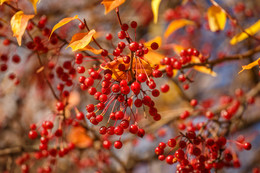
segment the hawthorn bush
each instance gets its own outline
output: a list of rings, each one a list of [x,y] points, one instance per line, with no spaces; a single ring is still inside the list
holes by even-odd
[[[5,173],[20,172],[24,173],[33,172],[41,173],[60,172],[93,172],[97,173],[118,172],[152,172],[202,173],[219,172],[251,172],[256,173],[260,171],[259,125],[260,119],[259,102],[260,85],[259,81],[260,49],[260,1],[211,0],[207,1],[188,0],[178,1],[145,0],[135,1],[131,0],[75,1],[41,0],[0,0],[0,15],[0,99],[0,130],[0,171]]]

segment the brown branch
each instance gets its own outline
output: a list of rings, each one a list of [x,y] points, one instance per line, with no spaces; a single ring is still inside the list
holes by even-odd
[[[238,54],[226,56],[220,59],[216,59],[214,60],[201,63],[191,63],[186,65],[182,67],[182,69],[189,68],[196,66],[207,66],[207,65],[211,67],[213,67],[215,65],[219,64],[223,62],[239,60],[246,59],[255,54],[259,52],[260,52],[260,46],[258,46],[245,52],[241,54]]]

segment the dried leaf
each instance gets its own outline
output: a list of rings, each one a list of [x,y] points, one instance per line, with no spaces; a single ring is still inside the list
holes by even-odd
[[[123,4],[125,1],[126,0],[104,0],[100,3],[103,4],[105,7],[105,14],[109,13],[109,12]]]
[[[87,131],[82,127],[80,126],[76,126],[78,127],[72,127],[72,128],[69,133],[67,137],[68,141],[74,143],[76,147],[81,148],[87,148],[91,146],[92,146],[93,142],[93,140],[87,135]]]
[[[128,69],[130,65],[130,63],[126,64],[123,62],[123,58],[121,57],[114,60],[104,65],[99,66],[103,69],[110,69],[112,72],[112,78],[117,81],[125,80],[130,81],[132,80],[131,73],[130,71],[126,72],[124,71],[120,71],[118,68],[118,67],[120,64],[124,64],[125,65],[125,69]],[[149,76],[150,76],[152,72],[152,68],[150,64],[146,61],[142,59],[141,59],[134,58],[133,61],[132,66],[132,70],[134,74],[137,73],[137,75],[141,73],[145,73]]]
[[[179,20],[175,20],[170,23],[165,32],[164,35],[165,38],[169,37],[169,35],[170,35],[175,31],[187,25],[194,25],[196,24],[192,21],[185,19],[177,19]]]
[[[152,0],[151,2],[152,10],[154,18],[154,23],[157,23],[158,19],[158,15],[159,7],[161,0]]]
[[[76,15],[73,17],[65,18],[61,20],[54,26],[50,35],[49,38],[50,39],[53,32],[57,29],[70,22],[73,20],[78,19],[78,15]]]
[[[78,33],[73,36],[67,48],[70,47],[71,47],[73,51],[80,50],[80,49],[84,49],[91,41],[93,36],[96,32],[96,31],[92,29],[92,30],[86,33]]]
[[[212,32],[215,32],[220,30],[224,30],[226,22],[226,13],[219,7],[214,5],[209,8],[207,13],[208,17],[209,27]]]
[[[35,13],[36,15],[37,13],[37,5],[39,2],[39,0],[30,0],[31,4],[32,3]]]
[[[88,45],[82,49],[79,50],[82,51],[89,51],[95,54],[101,54],[102,50],[103,49],[96,49]]]
[[[17,43],[18,41],[19,46],[21,46],[21,43],[22,37],[24,33],[28,23],[28,21],[34,17],[34,15],[26,15],[22,12],[24,11],[18,11],[18,12],[14,14],[14,15],[11,19],[11,27],[13,32],[13,36],[17,38]]]
[[[242,69],[238,74],[244,71],[244,70],[248,70],[253,68],[255,66],[259,65],[260,58],[257,59],[257,60],[247,65],[242,66]]]
[[[155,37],[155,38],[144,43],[144,45],[150,49],[152,49],[150,47],[153,42],[156,42],[158,45],[160,47],[162,43],[162,38],[158,36],[159,37]]]
[[[258,31],[259,33],[260,27],[260,20],[259,20],[251,26],[249,28],[245,29],[245,32],[241,32],[241,33],[236,35],[231,39],[230,44],[233,45],[237,44],[238,42],[242,41],[247,38],[249,37],[248,34],[251,35],[255,35]]]

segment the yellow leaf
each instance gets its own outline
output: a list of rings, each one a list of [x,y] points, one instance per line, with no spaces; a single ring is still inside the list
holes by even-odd
[[[109,13],[109,12],[118,7],[126,1],[124,0],[104,0],[100,3],[103,4],[105,7],[105,14]]]
[[[92,30],[87,33],[78,33],[73,36],[67,48],[70,47],[71,47],[73,51],[80,50],[80,49],[84,49],[91,41],[93,36],[96,32],[96,31],[92,29]]]
[[[194,69],[200,72],[211,75],[211,76],[216,77],[217,75],[217,73],[211,70],[211,69],[204,66],[193,66],[193,70]],[[198,57],[192,56],[191,62],[196,63],[200,63],[200,61]]]
[[[81,51],[85,51],[86,50],[91,52],[95,54],[101,54],[102,50],[103,49],[96,49],[88,45],[82,49],[79,50]]]
[[[70,22],[73,20],[78,19],[78,15],[76,15],[73,17],[65,18],[60,21],[54,26],[50,35],[49,38],[50,39],[53,32],[57,29]]]
[[[243,66],[242,65],[242,69],[238,74],[244,71],[244,70],[248,70],[253,68],[255,66],[259,65],[260,58],[257,59],[257,60],[247,65]]]
[[[245,29],[245,32],[241,32],[241,33],[236,35],[231,39],[230,44],[233,45],[234,45],[239,42],[244,40],[244,39],[248,38],[248,34],[251,35],[253,35],[257,33],[260,29],[260,20],[259,20],[251,26],[249,28]]]
[[[151,2],[152,10],[154,18],[154,23],[157,23],[158,19],[158,15],[159,7],[161,0],[152,0]]]
[[[37,13],[37,3],[40,3],[38,1],[40,0],[30,0],[31,4],[32,3],[35,13],[36,15]]]
[[[5,2],[12,1],[10,0],[0,0],[0,5],[1,5]]]
[[[28,21],[34,17],[34,15],[26,15],[22,12],[24,11],[18,11],[18,12],[14,14],[14,15],[11,19],[11,27],[13,32],[13,36],[16,37],[17,41],[19,45],[20,47],[21,45],[21,43],[22,37],[24,33],[28,23]]]
[[[150,49],[152,48],[150,47],[153,42],[156,42],[158,45],[160,47],[162,43],[162,38],[158,36],[159,37],[155,37],[155,38],[144,43],[144,45]]]
[[[184,19],[177,19],[179,20],[175,20],[171,22],[167,28],[165,34],[164,32],[164,36],[165,38],[172,34],[173,32],[187,25],[194,25],[196,24],[192,21]]]
[[[67,138],[69,142],[72,142],[77,147],[81,148],[85,148],[89,147],[93,145],[93,141],[92,138],[87,135],[87,131],[82,127],[80,126],[76,126],[78,127],[72,127],[72,128],[68,134]]]
[[[212,32],[215,32],[220,30],[224,30],[226,22],[226,13],[219,7],[214,5],[209,8],[207,13],[208,17],[209,27]]]

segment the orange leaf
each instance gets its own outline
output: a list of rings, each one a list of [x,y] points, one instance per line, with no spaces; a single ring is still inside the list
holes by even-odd
[[[24,33],[28,23],[28,21],[34,17],[34,15],[26,15],[22,12],[24,11],[18,11],[18,12],[14,14],[14,15],[11,19],[11,27],[13,32],[13,36],[16,37],[17,41],[19,45],[20,47],[21,45],[21,43],[22,37]]]
[[[0,4],[1,6],[4,2],[8,2],[12,0],[0,0]]]
[[[183,46],[175,44],[173,44],[173,48],[176,53],[179,54],[180,54],[180,52],[184,49],[185,49]]]
[[[257,59],[257,60],[247,65],[243,66],[242,65],[242,69],[239,73],[243,72],[244,70],[248,70],[253,68],[255,66],[259,65],[260,58]]]
[[[132,80],[131,72],[129,71],[121,71],[117,68],[120,64],[124,64],[126,70],[129,69],[130,63],[126,64],[123,62],[123,58],[121,57],[104,65],[99,66],[103,69],[110,69],[112,72],[112,78],[117,81],[125,80],[130,81]],[[137,75],[141,73],[145,73],[149,76],[150,76],[152,72],[152,68],[150,64],[146,61],[140,58],[136,58],[134,57],[132,65],[132,68],[133,74]]]
[[[175,31],[187,25],[194,25],[196,24],[192,21],[185,19],[178,19],[173,21],[172,21],[167,28],[164,34],[165,39],[166,38],[170,36],[168,35],[170,35]]]
[[[34,8],[35,14],[37,14],[37,3],[40,3],[38,1],[40,0],[30,0],[30,1],[32,4]]]
[[[193,70],[194,69],[200,72],[211,75],[211,76],[216,77],[217,75],[217,73],[213,71],[209,68],[204,66],[193,66]],[[191,62],[196,63],[200,63],[200,61],[198,57],[194,56],[192,56]]]
[[[53,32],[57,29],[70,22],[73,20],[78,19],[78,15],[76,15],[73,17],[65,18],[60,21],[54,26],[50,35],[49,38],[50,39]]]
[[[79,50],[81,51],[85,51],[86,50],[91,52],[95,54],[101,54],[102,50],[103,49],[96,49],[88,45],[82,49]]]
[[[100,3],[103,4],[105,7],[105,14],[109,13],[109,12],[118,7],[126,1],[124,0],[104,0]]]
[[[91,146],[92,146],[93,142],[93,140],[87,135],[87,131],[82,127],[80,126],[76,126],[78,127],[72,127],[72,128],[69,133],[67,137],[68,141],[72,142],[76,146],[79,148],[87,148]]]
[[[158,36],[159,37],[155,37],[155,38],[144,43],[144,45],[150,49],[152,48],[150,47],[153,42],[156,42],[158,45],[160,47],[162,43],[162,38]]]
[[[92,29],[92,30],[86,33],[78,33],[73,36],[67,48],[70,47],[71,47],[73,51],[80,50],[80,49],[84,49],[91,41],[93,36],[96,32],[96,31]]]

